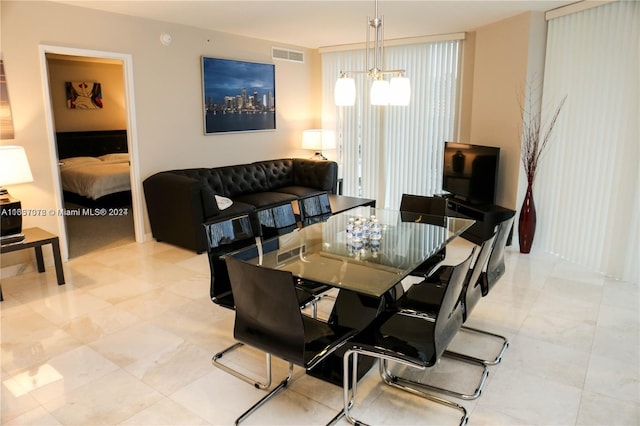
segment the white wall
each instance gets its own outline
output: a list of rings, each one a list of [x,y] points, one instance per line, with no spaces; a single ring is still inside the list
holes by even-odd
[[[127,124],[126,115],[124,89],[123,68],[121,63],[107,63],[101,62],[72,60],[76,57],[69,57],[69,59],[56,58],[48,59],[49,83],[51,98],[51,107],[53,111],[56,132],[88,131],[101,130],[115,130],[126,129]],[[65,83],[75,81],[97,82],[101,84],[103,108],[97,109],[69,109],[66,105],[66,88]]]
[[[471,124],[474,76],[475,55],[476,45],[476,32],[466,32],[463,44],[463,50],[461,68],[460,101],[459,116],[459,128],[457,132],[457,140],[464,143],[471,143],[470,137],[471,129]]]
[[[201,80],[201,55],[259,62],[271,62],[271,42],[178,25],[142,19],[49,2],[3,0],[0,4],[0,28],[2,52],[14,118],[15,140],[1,142],[25,146],[35,182],[9,188],[12,194],[23,201],[24,208],[55,208],[54,173],[52,167],[45,108],[49,108],[49,100],[44,98],[41,70],[40,45],[51,45],[132,55],[141,180],[160,170],[190,167],[209,167],[283,157],[310,155],[299,148],[302,130],[317,125],[319,118],[318,80],[313,79],[314,68],[317,64],[317,54],[301,47],[276,45],[304,51],[307,59],[304,64],[276,61],[277,131],[204,136],[203,128],[203,108]],[[57,218],[48,216],[24,217],[23,227],[38,226],[59,235]],[[172,35],[173,43],[168,46],[161,44],[160,35],[165,32]],[[3,265],[10,261],[3,256]],[[150,232],[147,223],[144,231]]]
[[[518,188],[520,169],[520,132],[521,114],[518,97],[525,87],[532,74],[536,73],[541,76],[544,63],[544,52],[546,37],[546,24],[542,13],[529,12],[479,28],[476,32],[474,70],[473,68],[473,95],[471,112],[470,143],[501,147],[499,179],[496,197],[496,204],[509,208],[516,209],[518,202]]]

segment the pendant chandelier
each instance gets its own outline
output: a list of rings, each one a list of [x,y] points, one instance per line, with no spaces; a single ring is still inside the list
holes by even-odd
[[[410,81],[405,75],[405,69],[389,70],[382,70],[384,47],[384,40],[383,17],[378,15],[378,0],[375,0],[375,18],[368,17],[368,27],[365,50],[366,62],[366,71],[341,71],[334,90],[335,103],[339,106],[351,106],[355,105],[356,89],[353,74],[365,74],[372,81],[370,91],[370,101],[372,105],[408,105],[410,98]],[[385,76],[391,76],[390,80],[386,80]]]

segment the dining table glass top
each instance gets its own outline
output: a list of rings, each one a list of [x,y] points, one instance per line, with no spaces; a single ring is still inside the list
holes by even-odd
[[[331,216],[328,220],[301,228],[294,231],[250,246],[228,254],[265,267],[290,271],[296,277],[371,296],[380,297],[392,288],[421,264],[444,248],[447,244],[474,224],[474,220],[454,217],[429,215],[365,207],[360,207]],[[380,226],[379,236],[359,232],[347,231],[349,224],[358,222],[362,231],[365,220],[370,225],[376,221]]]

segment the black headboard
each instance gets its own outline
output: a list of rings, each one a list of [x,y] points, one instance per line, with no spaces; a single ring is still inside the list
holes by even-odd
[[[126,130],[110,130],[108,131],[60,132],[56,133],[58,157],[60,159],[75,157],[88,156],[95,157],[111,153],[128,153],[127,134]]]

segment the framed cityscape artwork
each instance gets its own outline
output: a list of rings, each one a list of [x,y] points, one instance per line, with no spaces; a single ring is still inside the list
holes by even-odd
[[[258,63],[206,57],[202,57],[203,102],[204,108],[204,131],[206,135],[213,134],[236,132],[276,130],[275,81],[275,64]]]

